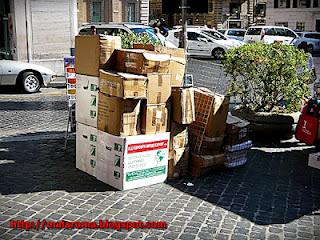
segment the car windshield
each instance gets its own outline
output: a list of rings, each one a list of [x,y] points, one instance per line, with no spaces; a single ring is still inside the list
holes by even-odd
[[[217,39],[215,40],[219,40],[221,39],[226,40],[226,36],[225,38],[221,33],[213,31],[203,30],[205,31],[201,31],[205,34],[208,35],[212,38]]]
[[[147,33],[149,37],[153,39],[158,40],[158,38],[155,33],[153,28],[149,27],[151,28],[131,28],[131,29],[134,33],[140,35],[138,34]]]
[[[223,29],[218,29],[218,33],[219,32],[223,34],[227,31]]]

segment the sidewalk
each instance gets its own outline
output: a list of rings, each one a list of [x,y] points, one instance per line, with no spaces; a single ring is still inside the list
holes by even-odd
[[[250,151],[248,164],[240,168],[220,170],[205,177],[176,180],[171,180],[164,183],[125,192],[117,191],[75,168],[75,141],[69,141],[68,149],[63,151],[63,140],[44,140],[19,143],[15,142],[0,143],[0,191],[0,239],[61,239],[224,239],[320,239],[320,170],[307,167],[307,155],[317,150],[294,141],[290,141],[274,144],[259,144]],[[87,229],[54,229],[24,231],[8,228],[11,219],[18,220],[75,221],[97,221],[101,219],[112,221],[165,221],[169,225],[167,230],[146,229],[126,231]]]

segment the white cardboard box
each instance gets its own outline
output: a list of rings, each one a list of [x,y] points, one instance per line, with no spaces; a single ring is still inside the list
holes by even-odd
[[[76,168],[93,176],[96,176],[97,158],[97,136],[98,130],[95,128],[79,123],[77,123],[76,142]]]
[[[77,76],[76,107],[76,121],[97,128],[98,101],[99,79],[98,77],[87,76],[78,74]]]
[[[98,146],[97,168],[96,175],[97,179],[120,190],[126,190],[164,182],[167,177],[168,157],[170,133],[162,133],[150,135],[145,135],[122,137],[114,136],[98,130]]]
[[[309,154],[309,164],[307,164],[311,167],[315,168],[320,169],[320,152],[317,153]]]

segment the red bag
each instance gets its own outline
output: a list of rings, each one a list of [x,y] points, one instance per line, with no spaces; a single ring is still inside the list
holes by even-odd
[[[300,116],[296,130],[295,135],[297,140],[298,139],[300,141],[310,145],[314,144],[317,139],[318,131],[318,119],[312,116],[307,115],[302,113]]]

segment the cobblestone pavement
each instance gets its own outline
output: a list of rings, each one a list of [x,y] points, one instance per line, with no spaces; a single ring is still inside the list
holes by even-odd
[[[65,89],[42,89],[40,93],[32,94],[23,94],[17,93],[11,88],[5,88],[0,91],[0,121],[1,139],[19,134],[34,134],[64,131],[66,130],[67,120],[68,116],[66,99],[65,94]]]
[[[240,169],[220,170],[206,177],[177,180],[171,180],[165,183],[129,191],[116,191],[92,177],[75,169],[75,159],[74,144],[72,140],[67,151],[63,151],[63,140],[49,140],[18,143],[14,142],[0,143],[0,235],[0,239],[151,239],[320,239],[320,171],[307,167],[307,154],[316,150],[293,141],[272,145],[258,145],[250,152],[248,164]],[[169,224],[167,230],[123,230],[119,231],[87,229],[54,229],[24,231],[8,228],[11,219],[28,220],[46,219],[48,221],[64,220],[69,221],[97,221],[101,219],[112,221],[165,221]]]

